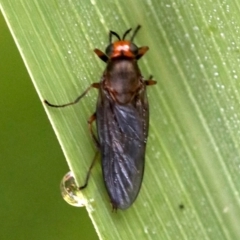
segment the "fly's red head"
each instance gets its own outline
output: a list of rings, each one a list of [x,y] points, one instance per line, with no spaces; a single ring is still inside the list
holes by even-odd
[[[136,34],[140,28],[140,26],[138,26],[135,30],[130,40],[125,40],[125,38],[131,30],[132,29],[129,29],[124,33],[122,38],[116,33],[112,31],[110,31],[110,33],[109,37],[110,43],[106,49],[106,55],[111,59],[120,57],[133,58],[137,58],[137,57],[139,53],[139,49],[133,42],[133,40]],[[116,38],[117,37],[118,40],[112,43],[112,38],[113,34]]]
[[[109,36],[110,43],[107,47],[104,54],[101,50],[97,49],[94,49],[94,51],[99,58],[106,63],[107,63],[112,60],[118,58],[127,58],[133,60],[138,60],[147,52],[149,48],[146,46],[141,47],[137,47],[133,42],[133,40],[135,36],[140,28],[139,24],[136,29],[134,31],[132,36],[129,40],[125,40],[125,38],[131,30],[131,29],[128,30],[124,33],[122,38],[116,33],[112,31],[110,31]],[[112,42],[112,38],[114,35],[117,39],[117,41]]]
[[[138,52],[138,47],[133,43],[129,41],[123,40],[118,40],[120,41],[116,41],[108,46],[106,49],[106,53],[107,55],[110,59],[119,57],[123,57],[134,58],[137,56]]]

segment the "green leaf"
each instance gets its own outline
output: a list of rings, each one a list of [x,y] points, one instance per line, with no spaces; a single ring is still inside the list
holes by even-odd
[[[239,65],[239,29],[240,19],[238,2],[234,0],[222,3],[205,0],[200,2],[195,0],[171,2],[167,1],[129,1],[125,4],[121,1],[63,1],[14,1],[1,0],[1,8],[41,100],[46,99],[53,103],[59,104],[72,101],[88,87],[90,83],[99,81],[105,65],[92,52],[95,47],[104,50],[108,43],[108,33],[110,29],[122,34],[126,29],[141,24],[142,28],[136,38],[137,46],[150,46],[150,51],[139,62],[142,72],[146,78],[152,73],[158,84],[148,88],[149,101],[151,109],[150,128],[146,158],[146,169],[142,188],[140,194],[132,207],[125,211],[112,212],[102,179],[100,164],[96,164],[92,172],[88,188],[82,192],[88,201],[87,208],[100,239],[238,239],[240,235],[238,220],[240,219],[239,181],[240,165],[239,113],[240,108],[239,81],[240,74]],[[54,109],[44,106],[58,138],[70,168],[80,186],[84,181],[87,170],[93,158],[95,150],[88,131],[86,120],[94,112],[97,94],[93,89],[78,105],[62,109]]]

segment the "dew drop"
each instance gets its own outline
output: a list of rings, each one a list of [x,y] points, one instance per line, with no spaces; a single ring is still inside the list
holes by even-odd
[[[63,199],[69,204],[76,207],[82,207],[86,205],[86,201],[83,196],[76,183],[73,175],[72,172],[67,172],[69,173],[65,174],[60,184],[60,189]]]

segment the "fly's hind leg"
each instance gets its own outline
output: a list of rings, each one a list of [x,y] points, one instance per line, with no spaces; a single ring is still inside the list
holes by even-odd
[[[93,167],[97,159],[98,153],[99,153],[98,150],[95,154],[94,158],[88,170],[84,185],[80,186],[79,189],[80,190],[81,190],[87,187],[89,178],[90,176],[91,170]]]
[[[92,138],[94,142],[94,144],[98,151],[100,150],[100,144],[95,134],[93,133],[92,124],[96,119],[96,113],[94,113],[88,120],[88,127]]]
[[[89,178],[91,173],[91,171],[97,159],[98,154],[100,149],[100,145],[98,140],[94,133],[93,132],[92,128],[92,124],[96,119],[96,113],[94,113],[88,120],[88,125],[91,136],[98,151],[96,152],[93,160],[88,170],[84,185],[78,188],[81,190],[87,187]]]
[[[49,106],[51,107],[60,108],[76,104],[77,103],[86,95],[91,88],[95,88],[99,89],[100,88],[100,84],[98,83],[92,83],[85,91],[72,102],[71,102],[64,104],[59,105],[53,104],[49,102],[46,100],[44,100],[44,103]]]

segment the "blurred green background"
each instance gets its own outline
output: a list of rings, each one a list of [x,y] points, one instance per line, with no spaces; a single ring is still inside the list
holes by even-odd
[[[1,96],[0,107],[0,155],[1,159],[0,176],[1,187],[0,206],[0,240],[6,240],[51,239],[63,240],[68,239],[98,239],[91,222],[84,208],[75,208],[65,203],[60,194],[59,185],[62,178],[69,170],[59,145],[25,67],[5,22],[0,11],[0,67],[1,79],[0,92]]]

